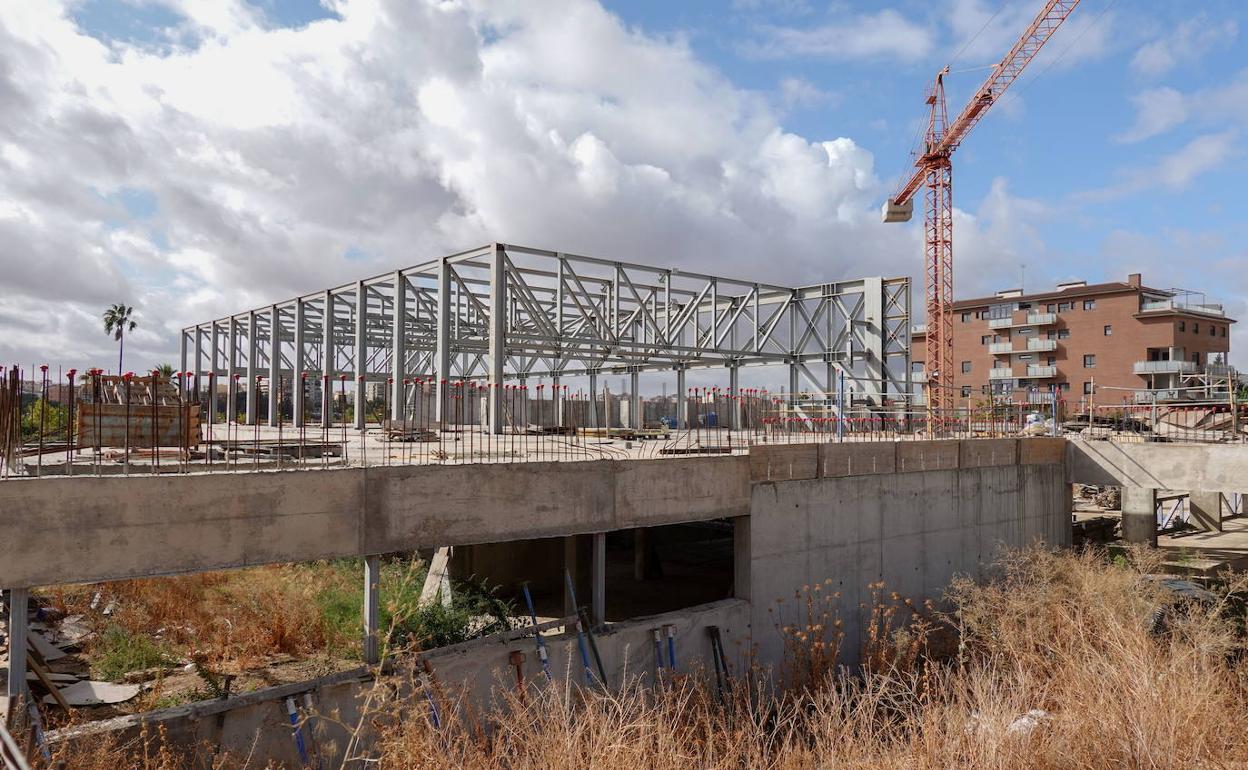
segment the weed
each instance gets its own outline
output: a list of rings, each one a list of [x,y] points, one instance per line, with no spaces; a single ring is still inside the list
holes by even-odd
[[[95,676],[112,681],[120,680],[122,676],[128,672],[157,667],[169,666],[175,664],[175,658],[164,648],[145,635],[135,633],[125,628],[114,625],[104,630],[94,648],[92,659],[92,666]]]

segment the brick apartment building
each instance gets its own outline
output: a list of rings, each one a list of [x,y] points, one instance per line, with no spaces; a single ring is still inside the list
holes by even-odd
[[[1047,394],[1056,386],[1065,402],[1076,403],[1096,388],[1098,401],[1108,403],[1132,398],[1133,393],[1113,389],[1176,389],[1198,375],[1224,367],[1230,348],[1230,326],[1236,322],[1225,315],[1220,305],[1205,304],[1202,296],[1143,287],[1140,274],[1134,273],[1124,282],[1089,284],[1081,281],[1061,284],[1053,291],[1024,295],[1021,290],[1000,291],[993,297],[955,301],[953,325],[953,382],[959,393],[958,404],[963,407],[982,400],[990,393],[1011,395],[1015,401],[1026,400],[1027,394],[1039,391]],[[917,326],[913,334],[912,361],[922,380],[925,329]],[[1178,393],[1166,392],[1161,397],[1176,397]]]

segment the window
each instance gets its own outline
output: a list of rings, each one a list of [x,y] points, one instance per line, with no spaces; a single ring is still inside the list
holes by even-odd
[[[1088,381],[1083,383],[1083,392],[1085,395],[1089,395],[1093,394],[1093,386],[1092,382]]]
[[[1085,354],[1083,357],[1083,368],[1096,368],[1096,356],[1092,354]]]
[[[1083,310],[1094,310],[1096,305],[1095,299],[1085,299],[1083,302]]]
[[[1070,382],[1063,382],[1058,384],[1059,390],[1066,392],[1070,392]]]
[[[1104,336],[1112,336],[1113,332],[1113,328],[1112,325],[1105,325],[1103,328],[1103,332]]]
[[[1192,330],[1194,334],[1199,334],[1200,329],[1199,324],[1194,322],[1192,326]]]
[[[1051,303],[1046,305],[1046,313],[1054,313],[1056,309],[1055,305]]]
[[[1061,329],[1057,331],[1057,339],[1062,340],[1070,338],[1070,331],[1067,329]]]
[[[1210,325],[1210,336],[1216,336],[1216,327],[1212,325]]]
[[[1192,355],[1192,362],[1198,365],[1200,364],[1200,353],[1195,351]]]
[[[1063,302],[1058,304],[1058,312],[1065,312],[1070,311],[1074,309],[1074,302]]]
[[[1017,307],[1021,310],[1026,310],[1032,307],[1031,303],[1027,302],[1020,302]]]
[[[968,361],[962,361],[961,364],[961,370],[963,374],[971,373],[972,369],[972,362]]]
[[[1036,330],[1030,327],[1022,327],[1015,332],[1019,335],[1029,335],[1034,334]]]
[[[1034,359],[1034,354],[1022,354],[1018,356],[1018,360],[1025,361],[1030,361]]]
[[[966,398],[970,396],[972,388],[968,385],[961,386],[961,397]]]
[[[991,344],[994,340],[994,335],[981,335],[981,344],[986,345]]]
[[[1056,366],[1056,356],[1048,356],[1046,359],[1046,365],[1051,366]]]
[[[971,313],[967,312],[963,312],[961,315],[961,321],[964,323],[969,322],[971,317]]]
[[[1178,323],[1178,331],[1182,332],[1186,331],[1186,325],[1185,321],[1181,320]]]
[[[1227,338],[1227,331],[1228,327],[1223,326],[1225,327],[1221,327],[1221,336],[1225,338],[1226,336]]]
[[[1056,331],[1052,330],[1048,330],[1046,333],[1046,339],[1051,340],[1056,340]]]

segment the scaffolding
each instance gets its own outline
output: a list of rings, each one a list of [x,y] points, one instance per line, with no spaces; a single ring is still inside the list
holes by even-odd
[[[223,380],[227,405],[245,397],[245,423],[277,425],[279,398],[267,398],[267,416],[257,413],[262,389],[290,388],[296,424],[303,418],[307,388],[293,384],[319,380],[321,401],[331,398],[331,383],[347,381],[353,386],[355,428],[364,428],[365,401],[370,388],[386,387],[392,420],[406,419],[419,381],[436,383],[439,395],[456,382],[479,379],[488,383],[488,427],[500,433],[504,422],[503,382],[547,379],[557,388],[561,378],[588,376],[592,393],[599,375],[629,374],[635,387],[641,372],[675,372],[677,399],[684,399],[686,370],[725,368],[729,393],[736,396],[742,367],[786,366],[789,392],[834,393],[841,382],[848,396],[873,404],[908,403],[911,398],[909,278],[865,278],[791,287],[500,243],[492,244],[184,328],[181,334],[181,366],[192,388],[216,394]],[[328,420],[328,404],[320,404],[321,421]],[[209,424],[218,419],[213,408],[205,416]]]

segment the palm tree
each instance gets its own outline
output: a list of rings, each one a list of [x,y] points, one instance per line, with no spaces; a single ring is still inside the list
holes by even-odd
[[[174,372],[173,365],[169,363],[162,363],[155,368],[161,378],[167,381],[172,379]]]
[[[118,303],[110,306],[103,315],[105,333],[111,333],[119,344],[119,356],[118,375],[122,374],[122,370],[124,351],[124,336],[127,331],[133,331],[138,324],[131,319],[133,308],[122,303]]]

